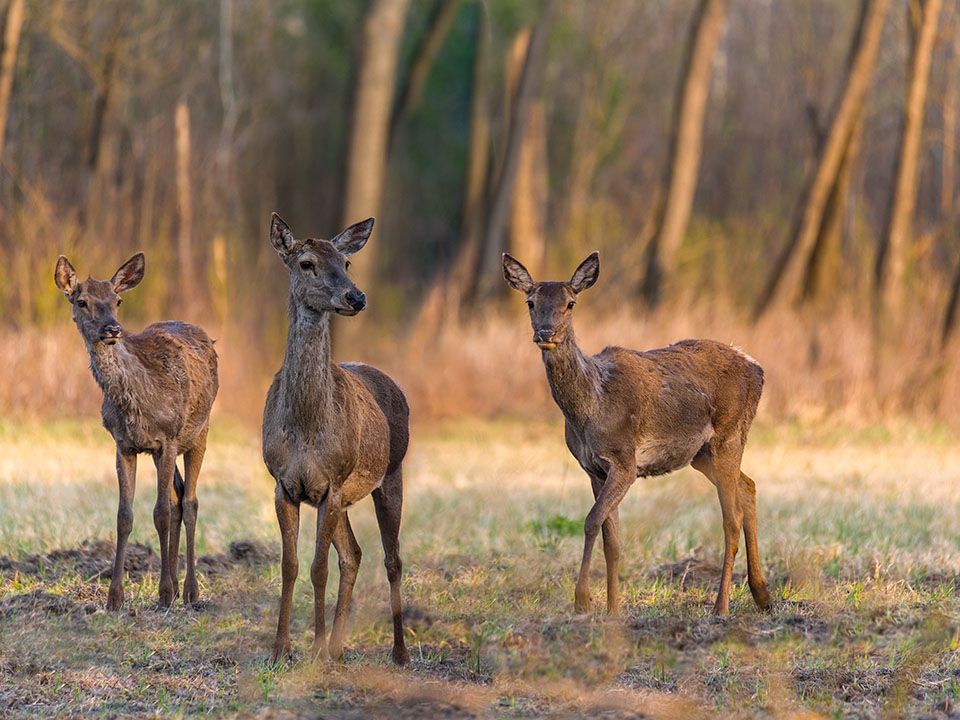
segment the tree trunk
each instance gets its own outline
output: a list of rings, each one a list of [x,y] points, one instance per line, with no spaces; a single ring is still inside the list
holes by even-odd
[[[715,53],[724,26],[726,14],[726,0],[701,0],[692,22],[675,101],[669,159],[664,185],[667,191],[662,204],[658,209],[659,220],[647,253],[647,266],[642,288],[645,300],[653,307],[661,300],[663,280],[672,276],[676,266],[677,256],[690,220],[697,183],[702,151],[704,121]]]
[[[517,86],[516,96],[512,104],[510,124],[502,165],[492,198],[484,241],[482,262],[480,268],[479,291],[484,295],[492,294],[502,284],[499,279],[500,275],[501,255],[504,249],[504,231],[510,208],[519,165],[522,144],[529,122],[530,113],[538,90],[542,67],[545,61],[547,41],[557,5],[557,0],[549,0],[531,36]]]
[[[463,0],[438,0],[430,19],[426,31],[415,49],[412,63],[401,88],[391,117],[389,135],[389,148],[393,146],[400,123],[406,115],[416,110],[421,103],[430,71],[457,16]]]
[[[24,14],[24,0],[9,0],[3,19],[3,30],[2,47],[0,47],[0,160],[2,160],[9,108],[12,91],[18,48],[22,29]]]
[[[839,167],[836,180],[827,199],[823,219],[804,270],[801,292],[801,301],[813,301],[817,299],[826,299],[838,290],[838,278],[840,269],[843,228],[850,188],[853,165],[858,155],[863,126],[863,119],[861,112]]]
[[[956,144],[958,101],[960,101],[960,23],[955,18],[952,30],[951,55],[947,70],[946,85],[943,100],[943,116],[942,139],[943,161],[941,179],[941,213],[948,222],[952,220],[955,202],[956,182]]]
[[[878,253],[875,274],[877,296],[881,303],[878,309],[887,317],[892,313],[897,314],[903,297],[903,286],[906,273],[909,246],[912,239],[913,221],[919,177],[921,138],[932,54],[941,4],[941,0],[925,0],[918,5],[921,16],[913,44],[903,124],[887,223]]]
[[[825,142],[820,150],[815,173],[809,178],[795,217],[789,241],[777,259],[758,300],[754,313],[755,318],[764,313],[780,295],[795,303],[799,299],[803,282],[803,270],[814,247],[824,219],[824,214],[857,123],[874,70],[884,24],[890,0],[869,0],[861,9],[860,21],[856,29],[851,56],[838,105]]]
[[[511,208],[509,249],[516,257],[520,258],[535,277],[542,276],[545,253],[545,212],[548,193],[546,120],[544,102],[538,98],[531,105],[529,119],[521,144],[515,191]],[[530,36],[528,32],[518,35],[510,53],[508,66],[507,89],[510,97],[515,97],[516,87],[526,54]]]
[[[178,240],[179,295],[180,307],[186,310],[192,310],[194,295],[194,260],[192,248],[192,190],[190,173],[191,151],[191,137],[189,107],[182,99],[176,106],[175,116],[176,188],[177,192],[179,223]]]
[[[395,85],[398,54],[410,0],[372,0],[364,21],[348,154],[342,226],[379,214],[386,172],[389,123]],[[352,272],[359,287],[367,290],[374,271],[378,245],[375,241],[354,258]]]
[[[467,176],[464,200],[461,240],[453,260],[445,270],[438,273],[423,301],[414,326],[414,341],[422,341],[435,335],[442,324],[455,325],[459,322],[459,312],[465,298],[471,294],[476,276],[483,225],[483,210],[490,158],[490,117],[487,71],[490,37],[486,6],[477,2],[477,21],[475,33],[475,46]]]

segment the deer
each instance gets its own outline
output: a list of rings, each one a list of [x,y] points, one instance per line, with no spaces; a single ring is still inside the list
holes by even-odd
[[[301,503],[317,508],[317,533],[311,576],[314,592],[314,659],[342,660],[346,620],[362,555],[346,511],[368,495],[372,496],[384,551],[393,623],[392,662],[402,666],[410,660],[405,644],[401,600],[401,565],[399,537],[403,495],[402,465],[409,441],[409,408],[402,389],[385,373],[367,364],[331,362],[330,315],[354,316],[366,308],[366,299],[347,274],[350,256],[362,249],[372,232],[373,217],[350,226],[330,240],[310,238],[296,240],[289,226],[274,212],[270,227],[270,242],[289,273],[288,330],[284,360],[268,391],[263,417],[262,446],[264,463],[275,480],[275,507],[281,535],[281,592],[277,630],[271,660],[275,663],[292,656],[289,630],[293,591],[298,572],[297,544]],[[329,645],[325,644],[325,595],[331,542],[339,557],[340,580]]]
[[[501,263],[506,284],[525,295],[533,331],[533,341],[540,350],[552,397],[564,416],[566,446],[589,477],[595,501],[585,519],[583,555],[575,588],[574,606],[577,613],[590,613],[592,602],[589,585],[591,558],[597,534],[601,531],[606,568],[607,615],[619,614],[619,505],[637,478],[663,475],[690,465],[704,475],[717,489],[722,515],[724,550],[720,584],[713,611],[717,615],[728,614],[734,564],[741,528],[745,538],[749,589],[758,608],[768,611],[771,602],[758,550],[755,482],[741,470],[741,458],[763,388],[764,374],[758,362],[735,347],[712,340],[690,339],[645,352],[610,345],[596,355],[587,355],[578,347],[573,328],[573,311],[581,293],[593,286],[600,276],[599,252],[593,252],[578,266],[569,281],[537,282],[520,262],[505,252]]]
[[[92,373],[103,394],[101,414],[103,425],[115,441],[119,497],[116,551],[106,605],[109,611],[120,611],[124,601],[123,577],[127,542],[133,526],[133,510],[138,454],[151,454],[157,473],[157,498],[153,513],[160,546],[159,608],[169,608],[179,594],[178,563],[181,523],[186,529],[186,570],[183,594],[184,606],[199,600],[194,548],[198,506],[196,490],[207,441],[211,409],[218,391],[218,358],[211,338],[197,325],[173,321],[153,323],[138,334],[127,333],[116,318],[123,294],[140,284],[145,272],[145,254],[137,253],[119,267],[110,280],[79,279],[67,257],[59,255],[55,270],[55,282],[72,306],[72,316],[88,351]],[[177,468],[177,457],[184,455],[184,474]]]

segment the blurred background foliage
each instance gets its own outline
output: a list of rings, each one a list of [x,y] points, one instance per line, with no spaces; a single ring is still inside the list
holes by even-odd
[[[601,250],[603,279],[579,311],[582,344],[593,352],[611,341],[640,347],[701,334],[743,345],[769,369],[765,412],[775,416],[910,414],[960,420],[954,314],[960,289],[956,162],[960,79],[960,14],[955,0],[500,0],[101,0],[3,0],[0,63],[0,329],[4,377],[0,408],[8,415],[84,414],[99,403],[66,307],[50,280],[55,257],[67,253],[82,274],[106,277],[136,249],[147,252],[147,279],[124,306],[124,321],[135,327],[172,315],[202,323],[219,338],[227,392],[220,406],[254,420],[269,376],[280,364],[286,327],[286,276],[266,239],[270,213],[276,209],[300,236],[330,237],[347,224],[374,214],[377,228],[354,269],[371,302],[369,312],[337,327],[337,356],[378,361],[400,377],[423,416],[542,413],[550,404],[518,297],[509,297],[500,277],[500,252],[511,251],[539,277],[566,277],[589,250]]]

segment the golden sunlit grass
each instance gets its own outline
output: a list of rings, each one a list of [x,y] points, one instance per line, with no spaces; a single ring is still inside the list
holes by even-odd
[[[286,668],[267,664],[279,585],[279,564],[274,560],[242,561],[222,555],[231,541],[252,540],[275,552],[279,544],[272,506],[272,480],[262,467],[256,436],[222,422],[211,439],[200,491],[201,606],[155,612],[156,569],[138,570],[127,581],[128,606],[120,616],[103,612],[107,581],[54,556],[33,571],[0,570],[0,704],[10,714],[270,713],[354,717],[420,715],[529,717],[608,712],[615,717],[793,716],[797,713],[922,716],[955,712],[960,703],[960,443],[944,430],[889,426],[848,431],[841,427],[763,426],[756,428],[744,465],[758,484],[761,549],[776,601],[770,615],[757,614],[743,579],[741,556],[729,619],[715,619],[708,613],[716,587],[721,539],[718,504],[712,486],[692,470],[638,482],[623,504],[623,618],[572,615],[573,584],[582,543],[580,525],[592,499],[586,479],[564,447],[558,426],[473,421],[415,431],[406,471],[406,501],[401,541],[412,666],[392,669],[387,587],[374,515],[368,501],[350,512],[363,552],[345,665],[313,665],[303,657],[311,642],[312,590],[309,580],[316,512],[303,511],[293,636],[301,660]],[[116,486],[109,437],[91,422],[0,428],[0,553],[15,560],[97,538],[113,540]],[[156,546],[151,514],[156,491],[152,462],[141,458],[133,541]],[[594,602],[603,607],[603,559],[594,567]],[[335,600],[335,562],[326,602]]]

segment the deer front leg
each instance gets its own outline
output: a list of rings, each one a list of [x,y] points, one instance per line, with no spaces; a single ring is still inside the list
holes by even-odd
[[[580,571],[575,590],[575,612],[586,613],[591,610],[591,598],[589,588],[589,573],[593,546],[602,525],[617,508],[636,477],[636,470],[625,463],[615,464],[611,463],[606,482],[603,485],[593,507],[588,514],[584,524],[585,542]]]
[[[116,552],[106,606],[107,610],[116,611],[122,607],[124,596],[123,584],[126,547],[133,523],[133,501],[135,492],[137,457],[135,453],[124,454],[117,448],[116,461],[119,489],[119,501],[117,517],[117,535]]]
[[[156,504],[154,510],[154,521],[159,538],[161,557],[161,571],[159,587],[159,608],[169,608],[174,599],[175,589],[174,570],[171,566],[171,555],[169,546],[171,515],[171,498],[177,453],[175,446],[171,443],[163,446],[155,459],[158,473],[158,491]]]
[[[329,491],[318,509],[315,556],[311,568],[311,577],[314,589],[315,623],[315,637],[313,647],[313,656],[315,660],[324,656],[326,650],[325,641],[325,593],[328,571],[329,549],[342,514],[339,508],[339,498],[331,497],[333,492]]]
[[[346,512],[342,512],[337,528],[332,539],[334,546],[338,553],[340,574],[339,588],[334,620],[329,643],[329,656],[332,661],[342,660],[347,616],[350,608],[353,590],[362,556],[362,552],[353,532]]]
[[[607,579],[607,615],[614,616],[619,615],[619,591],[618,564],[620,555],[619,532],[619,507],[613,509],[601,527]],[[606,478],[590,473],[591,483],[595,499],[598,499]]]
[[[291,651],[289,629],[293,592],[299,569],[297,550],[297,544],[299,532],[300,506],[292,501],[284,490],[280,482],[277,482],[275,492],[275,507],[281,534],[282,548],[281,568],[282,574],[282,585],[277,632],[270,662],[275,663],[289,656]]]

